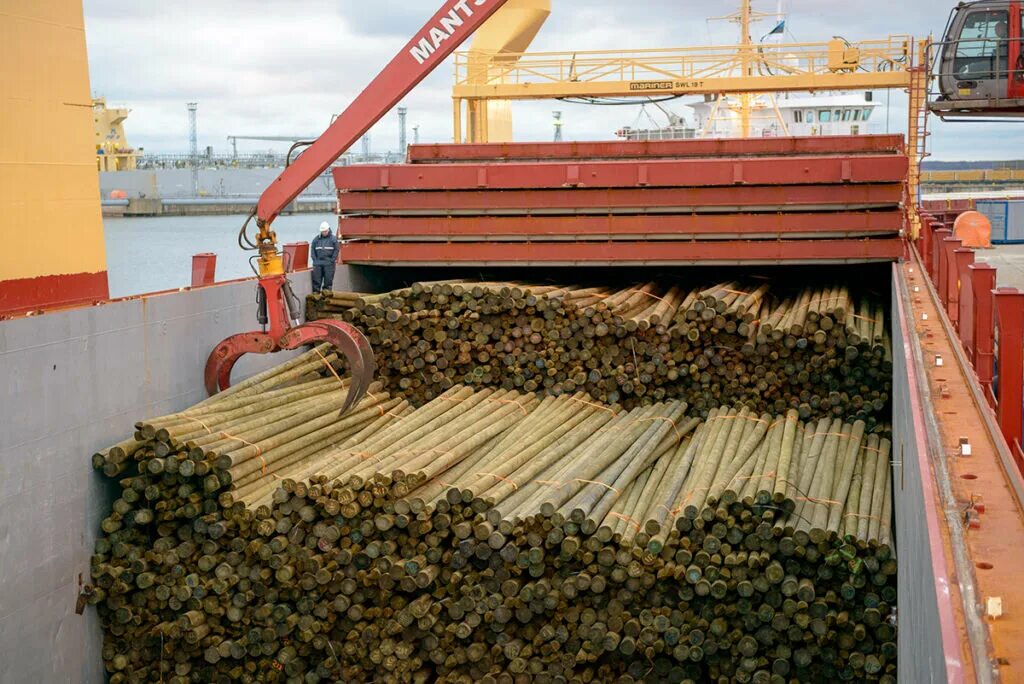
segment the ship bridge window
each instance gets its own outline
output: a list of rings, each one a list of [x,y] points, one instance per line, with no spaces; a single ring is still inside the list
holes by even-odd
[[[831,111],[827,110],[819,110],[818,115],[820,122],[825,123],[832,121],[832,115]]]
[[[802,123],[803,121],[803,112],[801,111],[795,111],[794,114],[794,119],[795,123]]]
[[[954,61],[954,71],[957,78],[969,80],[977,79],[994,78],[996,72],[1005,73],[1009,54],[1008,33],[1008,12],[1004,10],[980,10],[969,13],[956,43],[956,51]]]
[[[864,121],[868,121],[874,111],[870,108],[868,108],[863,110],[862,119]]]
[[[853,111],[853,115],[852,120],[855,121],[860,121],[861,119],[861,110],[858,109]]]
[[[807,110],[805,114],[805,118],[807,123],[815,123],[815,115],[813,110]]]
[[[837,122],[842,121],[842,111],[838,109],[837,108],[834,112],[833,116],[833,120]]]
[[[851,121],[853,112],[852,110],[846,109],[847,110],[843,110],[843,122],[847,122]]]

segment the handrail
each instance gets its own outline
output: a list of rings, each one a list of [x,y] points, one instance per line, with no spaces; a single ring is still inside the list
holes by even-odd
[[[652,49],[561,52],[503,53],[499,56],[478,52],[458,52],[455,56],[456,87],[482,84],[526,84],[540,81],[557,82],[597,82],[609,79],[634,80],[645,78],[684,79],[727,75],[744,66],[761,70],[760,75],[804,75],[820,75],[840,73],[878,73],[901,72],[911,67],[915,54],[915,40],[909,36],[891,36],[886,39],[841,44],[853,61],[847,66],[837,65],[836,41],[745,46],[727,45],[720,46]]]

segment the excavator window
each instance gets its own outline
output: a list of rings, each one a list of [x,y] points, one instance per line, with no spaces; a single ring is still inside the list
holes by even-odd
[[[1009,56],[1008,25],[1009,16],[1007,10],[979,10],[968,14],[956,44],[954,71],[958,80],[984,80],[1006,75]]]
[[[1024,34],[1024,9],[1021,9],[1020,16],[1017,18],[1019,22],[1017,32],[1018,38],[1007,42],[1007,46],[1014,48],[1010,52],[1007,63],[1013,78],[1017,83],[1024,83],[1024,42],[1019,37]],[[1013,43],[1017,45],[1010,45]]]

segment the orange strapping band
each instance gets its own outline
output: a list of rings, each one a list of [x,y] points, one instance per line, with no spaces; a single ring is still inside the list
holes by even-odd
[[[848,314],[853,318],[870,322],[875,323],[879,322],[878,319],[856,315],[857,314]]]
[[[477,476],[488,476],[496,479],[500,481],[505,482],[512,485],[514,490],[518,490],[518,486],[515,482],[508,478],[496,474],[484,472],[479,472],[474,474]]]
[[[262,449],[256,444],[254,444],[242,438],[235,436],[223,431],[222,430],[219,434],[226,438],[231,439],[252,447],[256,450],[256,457],[260,459],[262,463],[261,473],[265,476],[266,472],[267,464],[262,454]]]
[[[676,422],[665,416],[653,416],[655,417],[643,418],[632,422],[650,422],[660,420],[670,423],[676,435],[677,440],[681,440],[682,436],[679,432]]]
[[[505,404],[514,404],[522,411],[525,416],[529,416],[529,412],[520,402],[516,400],[506,399],[494,399],[492,400],[494,403]]]
[[[843,435],[842,433],[822,432],[812,432],[811,435],[812,439],[818,436],[823,436],[827,437],[832,436],[837,436],[842,437]],[[847,435],[848,438],[851,435]]]
[[[743,415],[737,414],[732,416],[726,415],[719,415],[713,420],[728,420],[739,419],[748,420],[754,422],[768,422],[753,414]],[[773,422],[770,426],[775,426]]]
[[[330,371],[333,376],[344,386],[344,382],[327,360],[326,358],[318,348],[314,345],[313,350],[321,359],[324,364]]]
[[[797,497],[796,500],[801,501],[805,501],[814,503],[833,504],[839,505],[845,502],[836,501],[825,499],[818,499],[811,497]]]
[[[660,301],[664,302],[665,300],[664,298],[642,290],[636,289],[629,289],[624,291],[626,292],[635,293],[639,293]]]
[[[579,478],[577,478],[572,481],[576,482],[580,482],[588,484],[598,485],[606,488],[611,491],[615,492],[617,495],[621,495],[621,492],[617,489],[605,483],[596,481]]]
[[[213,432],[209,426],[205,422],[198,418],[191,415],[184,411],[181,415],[187,419],[198,423],[206,430],[208,434],[213,434]]]
[[[670,515],[674,513],[673,509],[671,509],[667,506],[663,504],[659,504],[657,508],[660,508],[665,510]]]
[[[367,391],[366,395],[374,401],[380,402],[379,398],[374,393]],[[381,406],[379,402],[376,406],[380,416],[383,417],[386,413],[382,406]]]
[[[725,292],[729,294],[733,294],[747,296],[751,295],[752,293],[743,291],[733,290],[726,288],[722,288],[716,291]]]
[[[846,517],[851,517],[872,520],[879,520],[880,518],[879,516],[875,516],[860,514],[852,513],[848,513],[843,516]]]
[[[637,530],[641,529],[641,524],[631,517],[626,515],[615,512],[609,512],[609,516],[615,517],[633,525],[637,528]]]
[[[606,411],[613,415],[616,415],[615,411],[608,407],[595,403],[573,397],[571,397],[570,400],[575,402],[580,403],[602,410]]]

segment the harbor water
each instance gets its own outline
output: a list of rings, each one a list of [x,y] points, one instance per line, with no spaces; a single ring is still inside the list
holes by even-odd
[[[217,254],[216,279],[222,281],[253,276],[248,259],[255,253],[242,251],[237,244],[237,234],[245,219],[244,215],[131,218],[105,218],[104,223],[110,297],[115,298],[184,287],[191,285],[191,258],[195,253],[210,252]],[[279,217],[273,224],[280,244],[312,240],[318,234],[319,224],[325,220],[336,226],[337,217],[332,214],[300,214]],[[250,222],[249,237],[256,233],[255,222]]]

